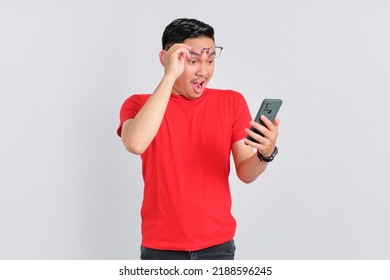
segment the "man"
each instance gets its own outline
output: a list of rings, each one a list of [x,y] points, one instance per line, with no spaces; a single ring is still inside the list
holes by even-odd
[[[213,75],[215,59],[221,54],[222,47],[215,46],[214,31],[211,26],[194,19],[176,19],[166,27],[162,39],[163,50],[159,53],[160,61],[165,70],[161,81],[153,93],[133,95],[125,101],[121,109],[118,133],[121,137],[125,147],[131,153],[141,155],[144,184],[144,198],[141,211],[142,223],[142,236],[141,259],[234,259],[235,248],[233,240],[237,224],[231,213],[231,197],[228,179],[230,163],[230,152],[233,156],[237,175],[245,184],[254,181],[267,167],[267,158],[273,158],[278,131],[279,119],[272,123],[265,116],[261,117],[265,126],[252,121],[247,104],[241,94],[235,91],[211,89],[206,87]],[[265,135],[263,137],[250,131],[250,125]],[[260,143],[252,142],[245,138],[248,134]]]

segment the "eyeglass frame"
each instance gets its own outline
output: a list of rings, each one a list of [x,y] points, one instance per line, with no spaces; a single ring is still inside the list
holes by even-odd
[[[210,57],[209,52],[211,48],[212,50],[214,47],[215,52],[214,53],[214,57],[212,58],[217,58],[221,55],[223,48],[222,46],[217,46],[206,48],[204,48],[200,46],[194,46],[190,48],[190,54],[198,55],[200,58],[203,54],[205,50],[208,57],[209,58],[213,57],[212,56],[212,54]],[[191,52],[192,48],[197,48],[201,49],[201,53],[193,52]],[[215,56],[217,52],[216,49],[220,49],[218,56]]]

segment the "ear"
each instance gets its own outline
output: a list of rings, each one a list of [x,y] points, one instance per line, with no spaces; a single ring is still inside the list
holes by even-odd
[[[159,57],[161,65],[164,66],[164,58],[163,58],[165,51],[163,50],[162,49],[159,53]]]

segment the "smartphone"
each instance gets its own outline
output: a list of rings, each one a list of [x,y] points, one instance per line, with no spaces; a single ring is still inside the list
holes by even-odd
[[[254,120],[256,122],[264,126],[266,125],[260,120],[260,115],[264,115],[272,122],[274,121],[277,114],[282,104],[282,100],[280,99],[264,99],[262,103]],[[260,132],[256,129],[252,127],[251,130],[260,135],[263,136],[261,132]],[[257,141],[248,135],[247,139],[256,143],[258,143],[258,141]]]

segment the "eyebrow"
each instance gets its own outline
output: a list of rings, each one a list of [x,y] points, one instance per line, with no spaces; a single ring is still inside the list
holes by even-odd
[[[212,46],[213,47],[204,48],[200,46],[192,46],[190,52],[190,54],[198,55],[202,55],[205,50],[209,57],[210,56],[217,54],[216,53],[216,47]],[[197,48],[202,49],[202,53],[200,54],[194,51],[192,51],[192,48]],[[210,52],[211,51],[213,52]]]

